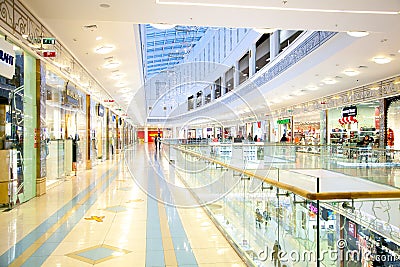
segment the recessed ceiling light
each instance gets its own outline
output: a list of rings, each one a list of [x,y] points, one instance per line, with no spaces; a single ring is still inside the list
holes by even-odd
[[[292,92],[292,94],[296,95],[297,96],[305,95],[304,91],[299,90],[297,91]]]
[[[128,84],[125,82],[119,82],[114,86],[119,87],[124,87]]]
[[[337,83],[337,81],[333,79],[328,79],[330,78],[323,80],[324,83],[328,85],[331,85]]]
[[[292,99],[294,97],[290,95],[286,95],[288,96],[285,96],[282,98],[287,99]]]
[[[306,87],[308,90],[315,91],[319,89],[317,86],[311,85]]]
[[[165,23],[157,23],[155,24],[150,24],[150,26],[152,26],[154,28],[162,30],[165,30],[174,28],[177,25]]]
[[[373,60],[375,63],[380,64],[386,64],[392,61],[391,60],[391,59],[387,57],[381,56],[377,56],[379,57],[374,57]]]
[[[111,5],[106,3],[101,3],[103,4],[98,5],[103,8],[107,8],[111,7]]]
[[[110,69],[119,67],[121,64],[120,62],[116,61],[108,61],[110,62],[105,62],[107,63],[103,64],[103,68]]]
[[[110,77],[111,79],[118,80],[124,77],[126,77],[126,74],[125,73],[117,72],[110,75],[112,76]]]
[[[131,88],[127,87],[125,87],[120,89],[117,91],[124,93],[131,91]]]
[[[16,51],[20,51],[21,50],[20,47],[13,45],[13,50]]]
[[[276,31],[276,29],[270,28],[254,28],[253,30],[259,33],[263,34],[274,33],[272,32]]]
[[[26,39],[30,36],[27,34],[22,34],[22,36],[25,40]]]
[[[358,75],[360,72],[352,69],[347,69],[343,71],[344,74],[351,77]]]
[[[347,34],[353,37],[364,37],[370,34],[368,33],[370,32],[364,31],[348,31]]]
[[[111,52],[115,49],[115,46],[111,45],[103,45],[101,46],[100,46],[96,48],[95,48],[94,52],[98,54],[107,54]]]
[[[96,39],[96,41],[102,40],[104,38],[100,36],[97,36]]]

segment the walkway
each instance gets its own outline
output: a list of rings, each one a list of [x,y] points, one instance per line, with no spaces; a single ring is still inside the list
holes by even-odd
[[[138,145],[134,148],[126,151],[126,158],[119,157],[96,166],[93,170],[85,171],[49,190],[46,195],[31,200],[10,211],[0,213],[0,266],[120,266],[245,266],[241,260],[204,212],[200,207],[182,208],[175,206],[175,195],[171,191],[168,180],[173,178],[166,171],[169,164],[161,158],[159,153],[153,150],[153,146]],[[189,194],[183,194],[184,198],[191,198]]]

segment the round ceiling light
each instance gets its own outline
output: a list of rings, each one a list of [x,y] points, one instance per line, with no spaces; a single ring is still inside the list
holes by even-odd
[[[114,72],[116,73],[111,74],[111,77],[110,78],[114,80],[118,80],[127,76],[126,75],[125,73],[118,72]]]
[[[119,82],[114,86],[119,87],[124,87],[128,84],[125,82]]]
[[[311,91],[315,91],[319,89],[317,86],[311,85],[309,86],[306,87],[306,88]]]
[[[346,33],[350,36],[360,38],[360,37],[364,37],[370,34],[368,33],[370,32],[364,31],[349,31]]]
[[[344,74],[350,77],[352,77],[358,75],[360,72],[356,70],[351,69],[347,69],[343,71]]]
[[[373,60],[375,63],[380,64],[386,64],[392,61],[391,60],[391,59],[387,57],[381,56],[377,56],[379,57],[374,57]]]
[[[156,24],[150,24],[150,26],[152,26],[154,28],[162,30],[166,30],[174,28],[177,25],[165,23],[158,23]]]
[[[94,52],[98,54],[107,54],[111,52],[115,49],[115,46],[111,45],[103,45],[101,46],[100,46],[96,48],[95,48]]]
[[[327,79],[323,80],[324,83],[328,85],[331,85],[337,83],[337,81],[333,79]]]
[[[131,90],[131,88],[127,87],[125,87],[120,89],[117,91],[124,93],[130,92]]]
[[[97,36],[96,39],[96,41],[102,40],[104,38],[100,36]]]
[[[108,69],[116,68],[120,66],[121,64],[120,62],[116,61],[108,61],[110,62],[106,62],[105,65],[104,63],[102,67]]]

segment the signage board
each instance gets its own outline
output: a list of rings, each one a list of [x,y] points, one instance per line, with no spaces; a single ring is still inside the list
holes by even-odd
[[[104,102],[107,103],[112,103],[116,101],[112,99],[111,99],[105,99]]]
[[[53,58],[57,56],[57,54],[55,50],[42,50],[41,53],[42,56],[46,58]]]
[[[347,107],[344,107],[342,110],[342,117],[348,117],[353,116],[353,117],[357,116],[357,107],[355,106],[351,106]]]
[[[289,118],[285,119],[277,120],[277,124],[289,124],[290,123],[290,119]]]
[[[2,38],[0,38],[0,75],[5,77],[9,79],[12,79],[15,73],[15,62],[16,64],[15,56],[15,52],[13,49],[13,45]]]
[[[97,114],[99,117],[103,117],[104,115],[104,106],[100,104],[97,104]]]
[[[56,39],[51,37],[44,37],[41,39],[41,43],[44,45],[54,45],[56,41]]]

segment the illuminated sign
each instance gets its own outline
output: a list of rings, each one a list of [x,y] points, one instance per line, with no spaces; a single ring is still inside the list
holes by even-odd
[[[54,45],[56,41],[56,39],[54,38],[49,37],[47,38],[42,38],[41,41],[43,45]]]
[[[290,119],[288,118],[286,119],[282,119],[277,121],[278,124],[289,124],[290,123]]]
[[[352,106],[348,107],[344,107],[342,110],[342,117],[348,117],[353,116],[353,117],[357,116],[357,107],[355,106]]]
[[[41,53],[42,56],[46,58],[53,58],[57,56],[57,54],[55,50],[42,50]]]
[[[2,38],[0,38],[0,75],[1,75],[9,79],[12,79],[14,75],[15,71],[15,52],[13,49],[13,45],[9,43]]]

